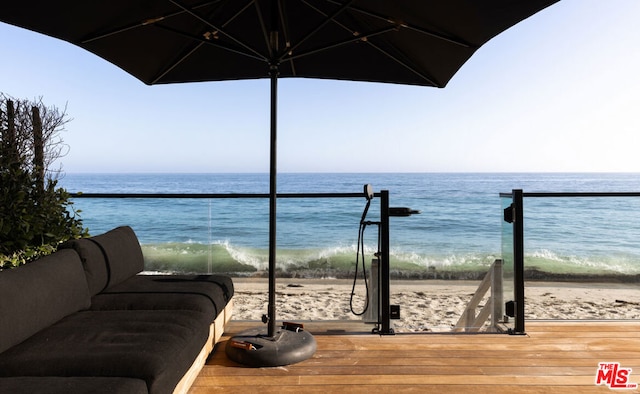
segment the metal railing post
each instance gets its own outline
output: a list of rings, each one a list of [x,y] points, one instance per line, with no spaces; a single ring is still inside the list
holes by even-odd
[[[524,316],[525,310],[524,271],[524,234],[523,211],[523,191],[520,189],[513,189],[513,227],[514,279],[515,322],[514,331],[515,334],[525,334],[525,320]]]
[[[381,190],[380,196],[381,212],[380,239],[380,302],[380,315],[381,327],[379,333],[382,335],[387,335],[394,334],[390,320],[390,273],[389,218],[389,190]]]

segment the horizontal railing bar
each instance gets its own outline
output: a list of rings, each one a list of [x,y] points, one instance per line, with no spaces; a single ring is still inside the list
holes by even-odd
[[[640,192],[561,192],[555,193],[533,192],[524,192],[522,197],[640,197]]]
[[[170,199],[212,199],[235,198],[269,198],[269,194],[259,193],[71,193],[72,198],[147,198],[151,199],[155,198]],[[279,193],[276,198],[364,198],[363,193]],[[380,196],[377,192],[375,195]]]
[[[640,192],[524,192],[522,197],[590,197],[640,197]],[[511,197],[513,193],[499,193],[500,197]]]

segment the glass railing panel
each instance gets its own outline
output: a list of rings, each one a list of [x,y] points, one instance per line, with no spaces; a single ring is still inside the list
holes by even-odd
[[[501,218],[501,257],[503,261],[503,273],[502,277],[503,295],[503,304],[515,300],[514,287],[514,231],[513,224],[505,219],[505,211],[511,212],[513,200],[512,196],[508,194],[500,194],[501,210],[500,209]],[[513,317],[503,317],[506,328],[514,328],[514,321]]]
[[[451,332],[459,320],[494,261],[500,258],[500,217],[495,194],[486,197],[481,193],[474,195],[452,191],[446,194],[423,194],[423,198],[399,202],[391,199],[391,206],[407,206],[421,210],[420,214],[409,217],[391,217],[390,225],[391,305],[400,305],[400,320],[391,320],[397,332]],[[487,206],[493,206],[493,214],[488,213]],[[487,293],[481,305],[485,304],[489,294]]]
[[[98,235],[120,225],[129,225],[134,229],[141,243],[147,272],[160,273],[224,273],[233,276],[238,291],[235,318],[257,320],[266,312],[268,267],[268,221],[269,201],[265,198],[75,198],[74,208],[81,211],[83,222],[92,235]],[[364,199],[348,198],[282,198],[277,201],[277,287],[278,319],[298,319],[302,316],[316,320],[360,320],[349,309],[355,264],[358,229]],[[375,252],[376,232],[369,230],[364,249],[370,257]],[[379,208],[374,207],[369,219],[379,221]],[[325,298],[329,301],[324,305],[315,298]]]
[[[526,310],[526,319],[636,319],[640,317],[637,301],[640,295],[640,246],[637,241],[640,236],[640,197],[553,197],[527,198],[525,193],[525,274],[527,299]]]
[[[145,270],[153,272],[178,273],[200,273],[221,272],[247,275],[261,268],[259,255],[254,259],[251,253],[265,248],[269,221],[262,217],[269,204],[265,201],[256,199],[244,201],[242,210],[229,217],[229,213],[232,209],[228,201],[203,199],[129,198],[79,198],[74,200],[74,208],[82,210],[81,215],[84,224],[94,236],[121,225],[129,225],[134,229],[141,244],[145,261]],[[245,215],[245,225],[240,227],[235,219],[240,214]],[[243,248],[247,250],[243,256]]]
[[[214,259],[214,272],[247,272],[246,266],[251,266],[258,276],[267,269],[268,249],[268,199],[234,199],[104,198],[79,198],[74,201],[74,207],[80,210],[84,225],[95,235],[102,233],[120,225],[129,225],[134,229],[145,251],[149,252],[146,269],[154,270],[207,272],[205,260]],[[278,201],[277,218],[277,232],[278,268],[282,277],[333,277],[343,279],[351,277],[355,260],[355,249],[362,206],[362,202],[355,199],[334,199],[329,203],[322,198],[308,199],[285,198]],[[183,266],[179,263],[185,259],[200,262]],[[367,251],[372,256],[375,246],[368,243]],[[234,266],[228,264],[231,257],[240,265]],[[160,263],[157,257],[166,252]],[[372,220],[376,220],[377,213],[373,211]],[[322,209],[330,203],[331,210]],[[171,266],[172,257],[178,257]],[[213,255],[205,255],[213,250]]]

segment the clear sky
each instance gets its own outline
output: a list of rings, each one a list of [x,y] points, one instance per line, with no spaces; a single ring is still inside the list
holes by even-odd
[[[467,62],[444,89],[381,84],[302,79],[281,79],[279,85],[278,171],[283,172],[418,172],[605,171],[640,172],[640,0],[563,0],[492,39]],[[269,172],[269,80],[147,86],[113,65],[71,44],[0,23],[0,91],[17,98],[42,98],[46,105],[65,108],[72,119],[61,136],[71,151],[60,161],[66,172]]]

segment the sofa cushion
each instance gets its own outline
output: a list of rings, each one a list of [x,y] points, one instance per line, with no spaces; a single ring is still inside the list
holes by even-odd
[[[230,277],[222,275],[137,275],[119,284],[112,287],[93,297],[91,309],[96,310],[171,310],[176,309],[200,311],[210,316],[212,322],[226,306],[234,293],[233,283]]]
[[[0,393],[18,393],[41,394],[68,394],[72,393],[95,394],[148,394],[147,386],[144,380],[127,378],[77,377],[0,377]]]
[[[209,336],[209,319],[200,312],[172,310],[174,311],[83,311],[67,317],[2,354],[0,358],[0,376],[63,376],[86,377],[90,376],[134,378],[142,379],[146,382],[149,393],[171,393],[203,348]]]
[[[91,239],[83,238],[85,239],[77,239],[68,241],[60,245],[60,249],[70,248],[76,251],[80,257],[83,265],[90,293],[92,296],[99,293],[106,288],[109,280],[109,274],[106,259],[101,248],[96,242]]]
[[[89,308],[90,304],[90,297],[84,272],[79,256],[72,250],[61,250],[52,254],[17,268],[0,272],[0,353],[21,342],[66,316],[78,311]]]
[[[89,238],[91,241],[96,243],[102,250],[106,259],[109,278],[107,288],[111,287],[135,275],[144,269],[144,259],[140,245],[136,235],[130,226],[122,226],[109,231],[103,234]]]

